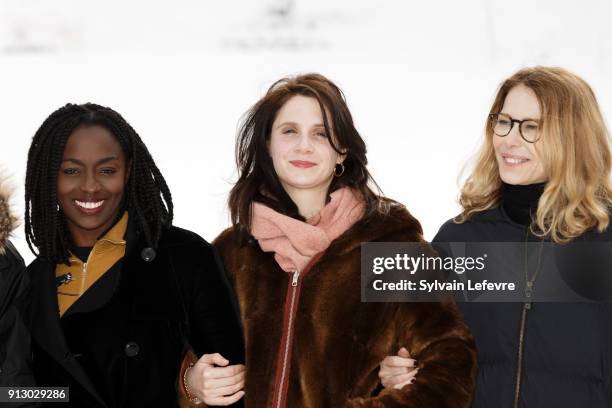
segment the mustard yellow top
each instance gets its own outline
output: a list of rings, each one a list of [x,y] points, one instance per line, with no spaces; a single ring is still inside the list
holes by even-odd
[[[60,264],[56,266],[55,274],[57,278],[70,272],[72,279],[61,285],[57,289],[58,303],[60,316],[62,316],[69,307],[81,296],[102,276],[118,261],[124,257],[126,248],[126,242],[124,238],[127,227],[128,217],[127,211],[116,225],[112,228],[101,238],[97,240],[88,257],[87,261],[84,264],[78,257],[71,253],[69,260],[70,265]]]

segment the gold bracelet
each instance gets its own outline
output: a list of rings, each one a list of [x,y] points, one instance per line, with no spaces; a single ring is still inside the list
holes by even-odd
[[[187,384],[187,380],[186,379],[188,370],[192,368],[195,364],[192,362],[190,362],[187,368],[184,373],[183,378],[183,385],[186,397],[192,403],[197,405],[201,403],[203,402],[196,396],[191,393]]]

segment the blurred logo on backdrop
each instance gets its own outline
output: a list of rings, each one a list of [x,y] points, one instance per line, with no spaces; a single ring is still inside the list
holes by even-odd
[[[49,2],[37,0],[5,0],[0,3],[0,51],[5,54],[31,54],[52,53],[64,50],[74,50],[81,47],[81,40],[84,21],[79,22],[71,8],[64,9],[54,2]]]
[[[328,6],[324,7],[317,7],[317,1],[309,2],[302,0],[267,0],[263,2],[259,2],[254,14],[245,17],[240,28],[226,35],[221,41],[221,48],[252,51],[278,50],[283,51],[296,51],[325,50],[331,48],[334,36],[329,32],[349,25],[345,10],[342,6],[342,2],[337,2],[340,6],[335,9]]]
[[[320,0],[273,0],[237,1],[224,3],[187,0],[150,2],[142,0],[125,1],[107,0],[102,7],[95,7],[90,3],[73,0],[5,0],[0,3],[0,50],[5,54],[25,54],[79,52],[87,53],[168,51],[172,52],[233,51],[309,51],[328,50],[340,41],[347,41],[347,30],[355,34],[363,25],[361,18],[371,18],[371,12],[347,0],[328,2]]]

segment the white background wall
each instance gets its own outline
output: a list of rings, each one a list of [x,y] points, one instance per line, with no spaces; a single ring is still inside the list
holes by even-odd
[[[357,125],[368,146],[369,168],[386,195],[404,203],[422,223],[428,240],[434,236],[440,224],[457,213],[458,175],[479,144],[488,110],[498,83],[521,67],[537,64],[562,66],[583,76],[595,90],[608,123],[612,114],[612,2],[602,0],[470,1],[433,0],[428,2],[345,0],[338,1],[228,0],[222,2],[187,0],[163,1],[3,0],[0,4],[0,161],[15,185],[14,207],[22,215],[26,156],[33,132],[52,111],[68,102],[94,102],[115,108],[135,127],[148,146],[172,189],[176,210],[175,224],[193,230],[211,241],[229,223],[225,199],[235,177],[233,152],[237,120],[277,78],[290,74],[317,70],[338,83],[344,90]],[[32,259],[20,229],[14,240],[28,262]]]

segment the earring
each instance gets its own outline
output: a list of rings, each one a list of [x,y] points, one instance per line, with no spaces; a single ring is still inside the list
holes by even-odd
[[[342,163],[338,163],[334,169],[334,176],[339,177],[344,173],[345,169],[344,164]],[[341,169],[338,173],[337,170],[337,166],[340,166]]]

